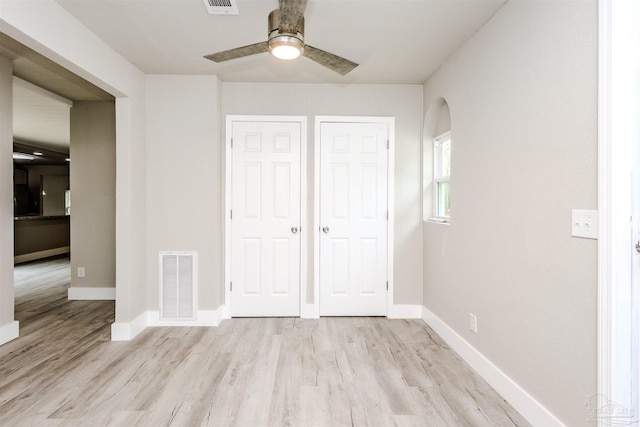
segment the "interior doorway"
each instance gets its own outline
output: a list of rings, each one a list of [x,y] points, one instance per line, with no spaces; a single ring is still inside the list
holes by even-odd
[[[68,267],[64,289],[67,293],[65,300],[72,299],[115,299],[115,199],[115,191],[99,191],[100,197],[96,198],[96,189],[87,178],[96,175],[91,163],[105,165],[105,153],[85,149],[84,153],[90,161],[82,161],[83,153],[75,149],[74,156],[77,165],[83,165],[84,169],[74,167],[69,151],[70,104],[108,104],[110,111],[115,109],[113,96],[4,34],[0,34],[0,48],[11,53],[11,58],[3,63],[2,72],[3,92],[6,96],[3,106],[8,123],[2,126],[9,131],[3,134],[3,163],[9,166],[9,144],[13,143],[14,153],[25,151],[27,147],[32,147],[25,162],[35,162],[55,161],[64,172],[31,168],[30,173],[25,173],[27,166],[22,166],[19,178],[21,185],[29,187],[30,176],[41,184],[31,199],[39,201],[35,210],[29,210],[29,201],[26,202],[26,213],[18,215],[13,208],[7,208],[15,194],[10,172],[2,191],[6,215],[2,223],[15,229],[10,238],[8,230],[2,230],[8,238],[3,240],[2,253],[10,254],[3,261],[0,272],[3,279],[0,291],[0,311],[4,322],[11,321],[0,329],[0,345],[23,335],[19,322],[15,321],[18,301],[15,285],[15,264],[44,259],[70,253],[71,249],[70,194],[71,184],[66,181],[73,174],[88,187],[93,186],[87,193],[91,197],[84,200],[84,205],[99,207],[103,195],[110,199],[113,210],[101,210],[112,218],[114,224],[108,237],[111,244],[101,245],[114,253],[112,259],[106,259],[87,247],[74,244],[74,252],[95,259],[96,265],[101,264],[111,269],[113,279],[109,281],[95,280],[91,282],[92,288],[103,289],[95,286],[107,285],[112,292],[105,298],[104,293],[97,292],[71,294],[69,285],[73,280]],[[10,86],[12,81],[18,81],[22,89],[46,95],[46,102],[27,96],[38,107],[33,110],[36,114],[26,122],[10,123],[18,114],[17,109],[26,107],[13,105],[14,91]],[[63,125],[67,131],[66,142],[59,141],[58,126],[61,118],[46,108],[52,106],[64,110],[66,119]],[[65,149],[47,145],[41,139],[46,136],[56,135],[56,144],[66,143]],[[108,145],[115,158],[115,123],[109,130]],[[74,209],[74,219],[95,219],[91,212]],[[23,136],[20,129],[37,130],[42,133],[38,136]],[[111,181],[115,182],[115,160],[106,180],[112,188]],[[91,232],[74,233],[87,241],[95,240]],[[75,207],[80,207],[83,198],[77,191],[73,198]],[[48,242],[47,248],[30,244],[39,240]],[[99,270],[87,267],[88,280]],[[24,216],[19,232],[14,228],[19,226],[15,216]],[[50,228],[35,227],[37,221],[44,223]],[[103,223],[94,223],[94,228],[104,230]],[[20,251],[11,250],[16,243],[21,244]],[[20,200],[21,213],[25,208],[24,198]],[[57,203],[49,204],[54,194]],[[40,239],[34,233],[44,234],[44,239]],[[15,260],[10,255],[15,254],[21,257]],[[86,121],[86,128],[92,127],[90,122]],[[23,187],[21,195],[28,195]],[[63,180],[59,175],[70,176]],[[46,273],[42,285],[46,284]],[[41,164],[50,168],[51,164]],[[92,141],[88,138],[87,146]]]
[[[231,316],[237,317],[300,316],[302,248],[303,233],[307,231],[303,224],[302,209],[303,168],[304,118],[263,117],[234,117],[228,122],[230,169],[229,202],[230,244],[229,296]]]
[[[393,303],[393,205],[394,119],[390,117],[353,117],[319,116],[316,120],[315,173],[315,224],[318,234],[315,244],[314,272],[316,310],[320,316],[387,316]]]
[[[316,267],[318,272],[319,300],[319,311],[321,316],[385,316],[388,312],[388,297],[390,264],[389,232],[391,228],[390,221],[389,180],[390,120],[341,118],[326,118],[315,122],[320,137],[316,140],[317,200],[318,224],[318,252]]]

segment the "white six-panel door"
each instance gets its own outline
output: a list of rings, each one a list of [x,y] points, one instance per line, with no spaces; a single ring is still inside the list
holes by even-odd
[[[320,219],[319,242],[320,316],[370,316],[387,314],[387,245],[388,208],[387,195],[388,125],[384,123],[340,123],[322,122],[320,132],[320,170],[319,201]]]
[[[239,317],[246,316],[300,316],[300,279],[301,173],[301,124],[293,122],[236,121],[232,123],[231,258],[231,315]]]

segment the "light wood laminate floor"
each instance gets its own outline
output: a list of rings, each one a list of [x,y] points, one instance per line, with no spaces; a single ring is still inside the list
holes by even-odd
[[[114,320],[114,302],[66,301],[70,266],[65,259],[19,266],[16,270],[16,317],[20,322],[21,337],[0,347],[0,426],[485,426],[525,426],[530,425],[454,353],[429,327],[419,320],[391,320],[383,318],[324,318],[317,320],[286,318],[225,320],[219,327],[148,328],[131,342],[110,342],[110,325]]]

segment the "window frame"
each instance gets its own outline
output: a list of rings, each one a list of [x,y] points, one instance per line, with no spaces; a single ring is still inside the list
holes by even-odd
[[[449,215],[445,215],[440,200],[440,186],[445,183],[449,185],[449,199],[451,192],[450,180],[451,172],[451,131],[449,130],[434,137],[433,142],[433,213],[431,220],[439,222],[448,223],[450,222],[450,211]],[[445,142],[449,144],[449,175],[444,175],[442,170],[443,158],[443,152],[442,147]]]

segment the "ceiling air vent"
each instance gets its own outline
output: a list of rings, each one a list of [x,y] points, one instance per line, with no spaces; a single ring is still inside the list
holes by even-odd
[[[216,15],[238,15],[239,13],[236,0],[203,0],[209,14]]]

